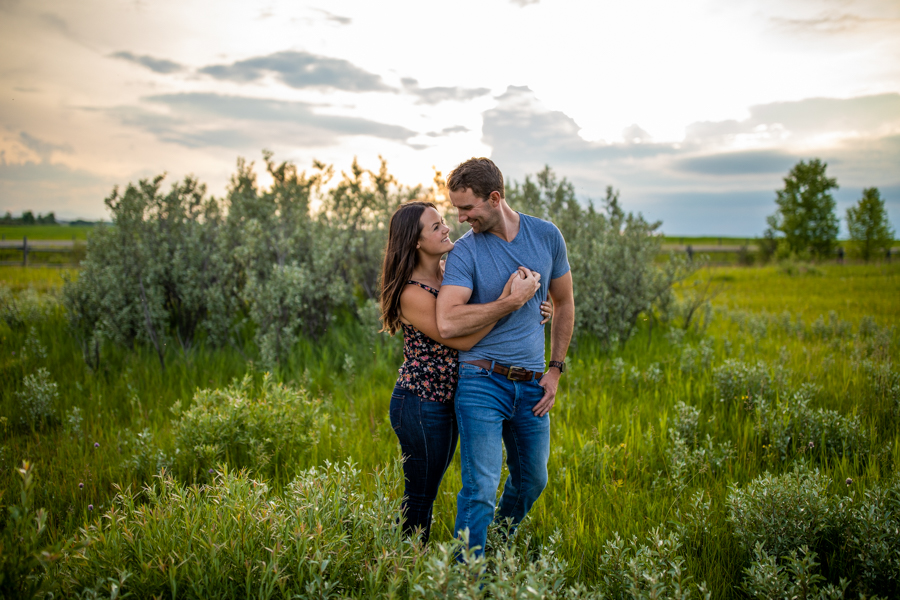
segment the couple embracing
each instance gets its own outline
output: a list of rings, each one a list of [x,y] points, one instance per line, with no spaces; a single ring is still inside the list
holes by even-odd
[[[404,529],[408,532],[421,531],[424,541],[428,541],[434,501],[442,478],[460,440],[462,487],[457,497],[456,534],[469,531],[469,547],[483,553],[488,527],[495,517],[518,525],[546,486],[550,441],[549,411],[553,406],[574,324],[574,307],[572,281],[563,237],[553,224],[512,210],[505,202],[503,176],[494,163],[487,158],[473,158],[454,168],[446,183],[460,222],[468,222],[472,228],[454,244],[448,237],[449,229],[432,203],[412,202],[401,206],[391,218],[382,279],[382,321],[386,332],[404,331],[404,362],[390,402],[390,420],[405,457]],[[505,445],[509,473],[497,508],[496,501]],[[550,362],[545,366],[544,327],[552,310]]]

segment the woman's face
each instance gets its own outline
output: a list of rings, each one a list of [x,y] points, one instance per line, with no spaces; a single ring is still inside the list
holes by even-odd
[[[422,227],[421,233],[417,245],[417,249],[425,253],[433,255],[441,255],[453,249],[454,243],[450,240],[448,236],[450,229],[444,224],[444,220],[435,208],[427,207],[424,211],[420,219],[420,223]]]

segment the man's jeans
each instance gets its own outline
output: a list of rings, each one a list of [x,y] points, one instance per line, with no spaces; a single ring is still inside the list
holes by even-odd
[[[453,457],[456,448],[458,436],[453,404],[424,400],[403,388],[395,387],[390,402],[390,422],[399,440],[402,452],[406,459],[403,465],[405,480],[405,489],[402,509],[405,517],[403,529],[407,536],[417,529],[421,529],[424,543],[429,540],[432,517],[432,510],[442,478]]]
[[[462,490],[458,493],[455,532],[469,529],[469,548],[480,547],[478,554],[482,554],[485,546],[487,530],[494,517],[496,493],[500,482],[502,465],[502,444],[506,446],[509,475],[506,481],[497,514],[498,519],[511,519],[514,527],[522,520],[547,484],[547,464],[549,456],[550,425],[549,414],[538,418],[531,411],[543,396],[543,389],[537,381],[519,382],[462,361],[459,366],[459,382],[455,400],[457,421],[461,442]]]

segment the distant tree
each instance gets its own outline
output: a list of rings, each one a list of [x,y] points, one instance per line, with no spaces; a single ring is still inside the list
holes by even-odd
[[[16,220],[10,211],[7,211],[4,216],[0,220],[0,224],[6,225],[10,225],[15,224]]]
[[[822,257],[830,254],[837,240],[838,228],[838,218],[835,212],[835,202],[830,190],[839,188],[836,179],[827,177],[825,172],[827,165],[818,159],[812,159],[807,162],[801,161],[795,165],[784,179],[784,188],[777,191],[776,203],[778,207],[775,214],[768,217],[767,221],[771,229],[782,234],[783,238],[791,252],[801,254],[809,250],[816,256]]]
[[[48,225],[57,224],[54,212],[51,212],[46,215],[39,215],[37,218],[37,224],[44,224]]]
[[[890,247],[894,238],[894,231],[890,228],[885,205],[877,188],[865,188],[861,198],[856,205],[847,209],[847,223],[853,248],[860,257],[867,261],[878,251]]]
[[[31,225],[35,224],[35,219],[34,215],[32,211],[24,211],[22,215],[22,221],[21,221],[23,225]]]

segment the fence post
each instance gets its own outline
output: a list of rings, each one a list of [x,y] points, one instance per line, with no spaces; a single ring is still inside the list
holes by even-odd
[[[23,267],[27,267],[28,263],[28,251],[27,236],[23,236]]]

